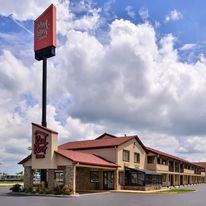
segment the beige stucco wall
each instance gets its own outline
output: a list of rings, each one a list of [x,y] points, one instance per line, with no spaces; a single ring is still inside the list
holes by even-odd
[[[117,162],[117,149],[115,148],[97,148],[99,149],[94,149],[78,150],[81,152],[93,154],[97,155],[105,159],[115,163]]]
[[[56,154],[56,161],[58,166],[73,165],[73,162],[71,160],[67,159],[64,157],[60,155]]]
[[[57,134],[53,133],[50,132],[34,125],[32,125],[32,169],[57,169],[57,164],[56,159],[55,150],[57,150],[58,143],[57,142],[57,138],[58,140]],[[39,159],[37,159],[35,154],[34,153],[35,133],[36,131],[40,131],[48,134],[47,139],[48,144],[47,147],[45,158]]]
[[[23,165],[24,167],[28,166],[32,166],[32,159],[27,160],[26,163],[25,161]]]
[[[136,139],[133,139],[119,146],[117,151],[118,161],[119,168],[120,170],[124,169],[125,165],[127,167],[141,169],[145,169],[146,167],[146,153],[139,143],[138,143]],[[129,162],[123,161],[123,150],[129,150],[130,152],[130,160]],[[140,153],[140,163],[134,163],[134,154],[135,152]]]

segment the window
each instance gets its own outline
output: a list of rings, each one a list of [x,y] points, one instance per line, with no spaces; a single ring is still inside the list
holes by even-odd
[[[152,156],[148,156],[148,162],[149,164],[153,164],[154,162],[154,157]]]
[[[127,150],[123,150],[123,161],[125,161],[129,162],[130,160],[130,152]]]
[[[99,182],[99,175],[98,171],[91,171],[90,174],[90,181],[91,183],[95,183]]]
[[[64,181],[64,175],[63,171],[55,171],[55,181],[58,183],[63,183]]]
[[[145,183],[145,185],[161,185],[162,183],[162,176],[160,175],[150,174],[146,174]]]
[[[123,185],[123,180],[124,176],[123,172],[119,172],[119,184],[122,185]]]
[[[140,171],[138,171],[130,169],[126,169],[125,172],[125,185],[128,186],[144,186],[144,182],[145,176],[144,172]]]
[[[167,181],[167,177],[166,174],[163,174],[162,177],[162,182],[166,182]]]
[[[140,163],[140,154],[138,153],[134,153],[134,163]]]

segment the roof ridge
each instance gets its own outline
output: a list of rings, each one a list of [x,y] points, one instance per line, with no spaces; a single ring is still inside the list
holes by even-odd
[[[106,136],[106,135],[111,137],[112,138],[117,138],[117,136],[109,134],[110,133],[103,133],[102,135],[98,136],[95,140],[101,139],[102,137]]]
[[[74,143],[89,142],[100,142],[111,141],[111,139],[107,138],[109,139],[94,139],[80,140],[67,142],[60,145],[57,147],[63,147],[65,145]],[[114,139],[118,139],[116,140],[123,138],[127,138],[123,143],[133,138],[138,137],[136,135],[132,136],[123,136],[117,137],[116,135]]]

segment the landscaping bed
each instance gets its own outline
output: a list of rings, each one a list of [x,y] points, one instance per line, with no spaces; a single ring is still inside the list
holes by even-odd
[[[72,190],[70,186],[68,185],[64,185],[58,186],[60,185],[55,186],[54,189],[49,189],[44,187],[44,184],[40,184],[36,185],[32,188],[26,189],[22,187],[23,186],[19,184],[15,184],[9,189],[14,193],[22,194],[35,195],[59,195],[63,196],[67,195],[67,196],[72,194]]]

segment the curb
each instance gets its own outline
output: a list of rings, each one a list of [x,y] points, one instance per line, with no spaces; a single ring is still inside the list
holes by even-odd
[[[9,194],[7,195],[20,196],[35,196],[39,197],[37,196],[44,197],[51,197],[66,198],[70,198],[79,196],[79,194],[71,195],[61,195],[47,194],[39,194],[31,193],[17,192],[10,192],[6,194]]]

